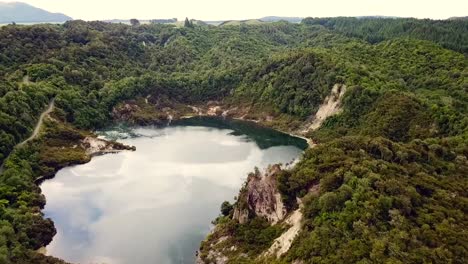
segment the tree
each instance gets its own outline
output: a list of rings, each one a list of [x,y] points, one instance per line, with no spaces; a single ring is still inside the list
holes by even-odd
[[[186,17],[184,24],[184,27],[193,27],[193,24],[191,20],[190,20]]]
[[[228,216],[229,215],[233,208],[233,207],[228,201],[224,201],[221,206],[221,212],[224,216]]]
[[[130,22],[132,26],[139,26],[140,25],[140,21],[137,19],[130,19]]]

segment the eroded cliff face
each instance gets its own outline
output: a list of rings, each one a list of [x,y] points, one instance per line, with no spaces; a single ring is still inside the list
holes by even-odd
[[[241,225],[247,225],[255,218],[263,218],[273,227],[280,227],[283,231],[280,235],[271,241],[271,244],[256,255],[252,255],[238,244],[240,242],[234,239],[235,234],[223,225],[217,225],[200,251],[197,260],[196,264],[218,264],[235,263],[240,259],[257,260],[261,263],[268,263],[268,260],[279,258],[283,255],[288,252],[294,240],[301,230],[303,217],[302,210],[302,203],[301,199],[297,198],[298,208],[293,210],[288,211],[283,202],[277,184],[277,178],[282,171],[281,165],[271,165],[263,173],[257,170],[249,175],[245,185],[240,192],[236,203],[234,207],[231,221],[234,221]],[[318,183],[310,188],[309,192],[314,193],[318,193],[319,187]]]
[[[297,198],[297,202],[300,207],[294,211],[286,218],[285,222],[289,227],[283,234],[274,240],[274,241],[270,248],[262,254],[262,257],[276,256],[274,257],[279,258],[284,254],[288,252],[294,240],[301,230],[302,228],[302,223],[303,215],[302,211],[303,205],[301,199]],[[308,191],[308,193],[312,193],[317,195],[319,193],[320,185],[316,182]]]
[[[320,106],[317,112],[309,117],[309,118],[304,124],[300,133],[304,135],[311,131],[318,129],[323,123],[327,118],[337,114],[341,112],[342,108],[341,107],[342,100],[345,93],[347,89],[346,85],[342,84],[335,84],[332,89],[330,94],[326,97],[324,101]]]
[[[281,166],[276,164],[268,167],[264,173],[262,173],[257,170],[253,173],[249,174],[246,185],[241,192],[234,210],[233,218],[242,224],[248,221],[251,216],[259,216],[265,218],[273,225],[284,219],[287,212],[281,198],[281,195],[278,190],[276,177],[281,170]]]
[[[252,173],[249,174],[245,185],[239,193],[238,199],[234,206],[231,222],[235,222],[242,225],[246,224],[254,218],[263,218],[271,225],[282,225],[288,214],[287,210],[282,201],[281,196],[278,190],[277,181],[278,174],[283,170],[280,165],[276,164],[268,167],[265,171],[261,172],[257,169]],[[238,247],[231,231],[227,230],[221,225],[217,225],[210,235],[208,240],[204,242],[204,246],[200,249],[196,264],[218,264],[235,263],[234,259],[245,258],[249,257],[246,251]]]
[[[280,237],[276,238],[270,248],[262,254],[263,257],[274,256],[278,258],[289,250],[295,237],[298,235],[302,227],[302,223],[303,215],[300,208],[291,213],[285,221],[286,224],[290,226]]]

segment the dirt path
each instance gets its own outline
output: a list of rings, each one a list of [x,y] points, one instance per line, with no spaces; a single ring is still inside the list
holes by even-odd
[[[15,147],[19,147],[36,138],[39,133],[43,123],[44,118],[53,111],[55,99],[52,99],[49,103],[48,107],[47,108],[44,112],[42,112],[36,125],[33,132],[30,137],[16,145]]]
[[[24,145],[28,142],[36,138],[39,133],[43,123],[44,118],[53,111],[55,103],[55,98],[53,98],[49,103],[48,107],[47,108],[44,112],[42,112],[35,127],[33,132],[30,137],[29,137],[23,141],[17,144],[14,148],[20,147]],[[0,167],[0,174],[3,173],[4,168],[4,164],[2,163]]]

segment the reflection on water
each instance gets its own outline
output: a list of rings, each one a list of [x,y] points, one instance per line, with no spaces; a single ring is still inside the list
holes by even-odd
[[[54,179],[44,182],[41,187],[47,199],[45,214],[53,219],[58,231],[52,242],[47,248],[49,254],[77,263],[107,263],[111,264],[130,263],[193,263],[195,251],[210,229],[210,222],[218,215],[221,202],[225,200],[232,201],[249,172],[256,166],[265,167],[270,163],[289,162],[299,156],[305,143],[301,140],[270,130],[262,129],[244,122],[229,122],[218,120],[197,118],[165,128],[143,127],[138,128],[107,130],[104,135],[124,137],[120,142],[136,146],[137,151],[95,157],[87,164],[70,167],[60,170]]]

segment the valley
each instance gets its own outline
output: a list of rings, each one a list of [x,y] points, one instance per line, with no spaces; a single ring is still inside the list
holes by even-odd
[[[464,20],[423,20],[408,18],[341,18],[305,18],[300,22],[229,23],[219,26],[197,23],[180,26],[165,24],[123,24],[75,20],[61,24],[7,25],[0,28],[0,161],[4,165],[0,176],[0,263],[129,263],[132,258],[142,263],[274,263],[467,263],[468,148],[468,23]],[[172,244],[163,246],[162,240],[170,240]]]

